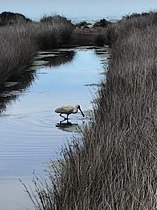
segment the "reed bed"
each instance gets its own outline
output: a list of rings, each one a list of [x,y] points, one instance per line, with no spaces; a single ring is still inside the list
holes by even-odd
[[[1,85],[11,77],[19,76],[20,73],[32,63],[33,56],[35,55],[35,47],[29,37],[23,36],[21,36],[17,27],[5,26],[7,27],[1,27],[0,30],[0,49],[1,47],[0,56],[0,61],[1,59],[0,66],[0,83]]]
[[[109,27],[106,34],[111,46],[111,59],[106,77],[106,82],[102,81],[101,86],[98,92],[97,102],[94,106],[94,124],[86,126],[82,131],[82,135],[80,139],[75,139],[68,147],[63,150],[63,159],[58,162],[57,166],[52,165],[52,171],[50,170],[48,183],[40,182],[38,179],[34,181],[37,193],[29,195],[34,202],[36,209],[43,210],[144,210],[153,210],[157,209],[157,112],[157,84],[156,80],[157,72],[157,41],[156,37],[157,31],[157,27],[154,20],[156,13],[151,13],[148,15],[142,15],[125,18]]]
[[[3,85],[4,81],[12,80],[12,78],[17,76],[27,69],[31,65],[33,61],[34,56],[38,50],[49,49],[61,46],[69,41],[73,29],[73,25],[67,20],[59,16],[55,18],[54,17],[55,21],[36,22],[30,22],[22,24],[16,23],[18,24],[8,25],[0,27],[0,49],[1,47],[0,56],[0,85]]]

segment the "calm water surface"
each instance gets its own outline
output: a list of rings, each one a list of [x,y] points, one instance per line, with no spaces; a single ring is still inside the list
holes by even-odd
[[[84,123],[88,122],[89,112],[92,108],[92,102],[93,96],[96,92],[98,87],[97,85],[100,81],[108,57],[107,49],[103,48],[92,49],[76,48],[74,49],[62,49],[58,51],[40,52],[37,56],[32,67],[27,71],[27,79],[21,82],[12,82],[6,84],[6,89],[2,94],[1,100],[0,129],[0,210],[17,210],[32,209],[32,204],[19,180],[20,178],[27,186],[32,186],[31,182],[34,170],[36,174],[42,175],[47,163],[50,159],[54,160],[60,157],[61,148],[71,139],[73,135],[79,135],[76,128]],[[65,104],[80,104],[86,116],[84,119],[80,113],[70,116],[70,122],[75,126],[65,127],[60,127],[56,126],[61,120],[59,115],[53,109]]]

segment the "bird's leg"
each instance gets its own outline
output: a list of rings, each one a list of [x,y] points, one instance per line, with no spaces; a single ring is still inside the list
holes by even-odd
[[[64,120],[60,121],[60,125],[62,125],[63,122],[67,120],[66,119],[62,119]]]
[[[64,117],[64,120],[68,119],[65,117],[60,113],[60,115],[63,119]]]
[[[67,124],[70,125],[71,125],[71,122],[69,122],[69,117],[68,119],[69,115],[67,115]]]

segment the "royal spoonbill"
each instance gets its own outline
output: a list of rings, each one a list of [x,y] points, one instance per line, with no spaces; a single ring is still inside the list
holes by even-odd
[[[74,114],[78,112],[79,109],[83,117],[85,116],[81,109],[80,105],[70,106],[72,105],[65,105],[63,106],[62,106],[56,109],[55,111],[56,113],[60,113],[60,116],[63,117],[63,118],[68,120],[68,117],[70,114]],[[66,117],[65,117],[61,114],[65,114],[68,116]]]

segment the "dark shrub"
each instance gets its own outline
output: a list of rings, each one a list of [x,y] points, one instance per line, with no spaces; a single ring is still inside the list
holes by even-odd
[[[22,22],[22,24],[26,23],[31,22],[31,20],[27,18],[23,15],[18,13],[6,12],[2,12],[0,15],[0,26],[15,24],[19,23],[21,24]]]
[[[71,22],[71,20],[69,20],[65,17],[58,15],[54,15],[56,16],[45,16],[39,20],[41,21],[39,22],[46,23],[61,24],[61,23],[64,24],[69,24],[73,25]]]
[[[89,27],[90,24],[91,26],[91,24],[85,21],[82,21],[82,22],[75,24],[75,27],[81,28],[82,27]]]
[[[101,20],[95,23],[94,23],[93,27],[107,27],[110,23],[111,25],[111,22],[106,20],[107,19],[101,19]]]

